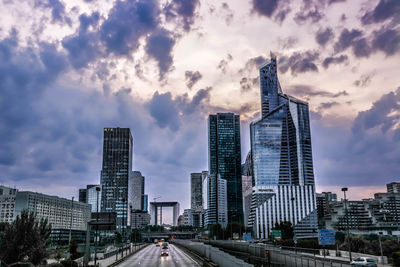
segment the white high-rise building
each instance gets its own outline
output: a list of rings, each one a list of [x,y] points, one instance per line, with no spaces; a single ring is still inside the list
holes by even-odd
[[[2,186],[0,186],[0,222],[5,222],[10,223],[13,221],[14,217],[14,209],[17,190],[18,189]]]

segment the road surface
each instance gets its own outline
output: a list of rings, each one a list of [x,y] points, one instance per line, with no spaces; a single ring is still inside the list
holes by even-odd
[[[160,252],[161,248],[156,246],[155,244],[150,244],[150,245],[133,255],[118,265],[116,266],[123,267],[141,266],[145,267],[150,266],[175,267],[200,267],[200,265],[196,262],[187,254],[177,247],[172,244],[169,244],[169,256],[160,256]]]

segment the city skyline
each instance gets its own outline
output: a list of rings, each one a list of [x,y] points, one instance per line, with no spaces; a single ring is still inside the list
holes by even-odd
[[[310,103],[311,131],[317,192],[334,191],[341,197],[340,187],[348,186],[350,199],[360,199],[385,190],[385,184],[398,181],[400,149],[399,111],[400,91],[396,73],[400,55],[400,34],[396,22],[400,18],[394,1],[292,1],[290,8],[281,1],[267,8],[255,0],[220,3],[212,1],[140,1],[122,2],[56,1],[59,5],[26,2],[14,4],[10,1],[1,1],[0,59],[0,137],[0,184],[27,190],[78,199],[78,189],[90,184],[98,184],[100,179],[103,127],[130,128],[134,139],[133,170],[140,170],[145,178],[149,201],[161,194],[163,201],[179,201],[183,210],[190,207],[190,173],[207,170],[207,115],[219,112],[233,112],[241,115],[242,164],[250,148],[249,123],[259,117],[258,67],[268,60],[270,50],[278,55],[278,73],[287,93]],[[148,21],[142,20],[142,14],[147,14]]]

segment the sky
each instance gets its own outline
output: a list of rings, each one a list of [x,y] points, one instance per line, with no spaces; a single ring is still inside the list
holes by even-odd
[[[385,191],[385,183],[399,181],[400,165],[400,2],[396,0],[235,0],[225,1],[175,0],[98,1],[94,0],[69,1],[54,0],[0,0],[0,183],[24,190],[30,190],[65,197],[78,196],[78,189],[99,182],[102,159],[102,136],[104,127],[130,127],[134,138],[133,167],[146,177],[146,191],[150,199],[161,196],[158,201],[180,201],[182,211],[190,206],[190,173],[207,170],[207,115],[218,112],[234,112],[241,115],[242,163],[249,150],[249,123],[260,116],[260,100],[258,67],[269,60],[271,51],[277,55],[278,74],[283,92],[309,102],[315,178],[318,192],[333,191],[340,194],[340,187],[349,187],[349,199],[373,198],[373,193]]]

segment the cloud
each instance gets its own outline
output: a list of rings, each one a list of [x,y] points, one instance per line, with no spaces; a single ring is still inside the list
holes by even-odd
[[[175,44],[175,40],[172,34],[168,31],[163,29],[158,32],[153,34],[149,36],[146,43],[145,50],[148,56],[156,60],[158,64],[159,70],[159,79],[162,80],[164,79],[166,73],[170,71],[173,63],[173,58],[172,51]]]
[[[243,74],[246,72],[248,72],[250,74],[255,72],[256,70],[258,73],[258,68],[263,64],[269,61],[268,60],[266,57],[262,56],[256,56],[258,57],[254,57],[247,60],[244,67],[238,70],[239,74]]]
[[[291,11],[290,6],[290,1],[268,0],[252,0],[252,12],[257,14],[261,16],[265,16],[279,23],[282,23],[290,12]]]
[[[289,36],[289,37],[281,39],[282,38],[278,38],[278,42],[281,49],[289,49],[294,47],[298,42],[298,38],[294,36]]]
[[[373,32],[372,48],[375,50],[381,51],[387,56],[391,56],[400,51],[400,30],[398,29],[392,29],[385,27],[383,27],[378,30]]]
[[[325,58],[322,64],[325,69],[330,68],[328,67],[332,64],[339,64],[348,61],[348,56],[346,55],[339,55],[341,56],[333,57],[335,56]]]
[[[309,85],[298,84],[296,85],[292,85],[288,87],[285,91],[287,91],[292,95],[302,97],[308,99],[319,96],[320,97],[332,98],[336,98],[342,96],[346,96],[349,94],[344,90],[337,93],[334,93],[321,90]]]
[[[189,0],[191,1],[183,0],[173,0],[165,7],[164,12],[166,17],[168,21],[175,20],[177,25],[183,25],[184,32],[190,32],[191,28],[194,23],[196,16],[198,16],[197,11],[200,5],[200,0]]]
[[[320,112],[324,110],[332,108],[332,107],[340,105],[341,104],[335,101],[331,101],[329,102],[322,102],[317,108],[318,111]]]
[[[226,26],[227,25],[229,26],[232,22],[234,17],[234,13],[232,9],[229,7],[228,3],[224,2],[223,2],[221,6],[222,12],[224,14]]]
[[[150,114],[155,120],[160,128],[169,127],[172,131],[176,131],[179,129],[180,125],[179,113],[177,108],[172,98],[172,94],[170,92],[162,94],[155,92],[152,98],[148,103],[148,107]]]
[[[185,78],[187,87],[190,89],[202,78],[202,74],[198,71],[186,71],[185,74]]]
[[[308,21],[308,20],[313,24],[318,23],[324,16],[325,15],[316,8],[306,11],[301,11],[295,14],[294,20],[298,25],[302,25]]]
[[[355,29],[352,29],[350,32],[348,29],[344,29],[341,33],[339,37],[339,39],[335,44],[335,51],[338,52],[344,51],[346,49],[352,45],[354,41],[361,37],[363,34],[363,32],[359,30]]]
[[[358,81],[357,79],[353,84],[358,87],[364,87],[368,86],[371,82],[373,76],[374,76],[373,72],[372,74],[365,74],[361,75],[361,76]]]
[[[247,92],[254,88],[257,88],[259,85],[259,79],[258,77],[252,78],[242,77],[240,81],[241,92]]]
[[[379,23],[391,18],[396,20],[399,21],[400,19],[400,5],[399,1],[395,0],[380,0],[373,10],[367,12],[361,17],[361,21],[363,25],[366,25],[374,23]]]
[[[281,56],[278,60],[278,65],[279,69],[282,73],[286,73],[290,68],[292,76],[296,76],[298,74],[307,72],[311,71],[312,72],[318,72],[318,68],[314,62],[319,58],[319,52],[315,51],[307,51],[303,52],[295,52],[291,54],[293,55],[287,56]]]
[[[35,7],[50,8],[51,10],[52,18],[52,22],[54,23],[58,22],[59,23],[67,23],[70,27],[72,23],[72,22],[70,18],[67,15],[65,11],[65,6],[63,2],[59,0],[51,0],[45,1],[35,0],[34,5]]]
[[[159,15],[160,11],[158,7],[158,2],[154,0],[122,1],[118,0],[109,12],[107,20],[104,21],[100,29],[100,39],[104,45],[107,52],[117,55],[129,55],[137,49],[139,45],[139,38],[153,32],[158,28],[159,23]]]
[[[330,41],[334,38],[334,33],[332,29],[333,28],[328,27],[324,29],[322,29],[322,28],[317,31],[315,38],[316,40],[319,45],[324,46]]]
[[[228,66],[229,62],[233,60],[233,58],[231,54],[227,54],[227,55],[226,59],[222,59],[219,63],[217,67],[217,69],[220,69],[223,74],[225,74]]]

